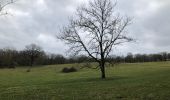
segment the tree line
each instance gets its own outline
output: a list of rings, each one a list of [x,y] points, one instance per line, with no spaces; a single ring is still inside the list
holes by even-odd
[[[114,56],[110,57],[109,61],[110,60],[111,60],[117,63],[124,63],[122,62],[127,63],[133,63],[148,62],[156,62],[165,61],[169,61],[170,59],[170,53],[164,52],[160,52],[162,53],[148,54],[135,54],[129,53],[125,56]]]
[[[31,44],[27,46],[26,45],[25,49],[20,51],[13,49],[10,48],[0,49],[0,68],[15,68],[15,66],[25,66],[50,65],[59,64],[76,63],[94,62],[96,61],[86,55],[82,55],[76,56],[66,57],[60,54],[53,54],[44,52],[44,50],[40,47],[34,44]],[[170,60],[170,53],[162,52],[163,53],[151,54],[135,54],[129,53],[125,56],[119,56],[113,55],[109,57],[106,61],[108,62],[121,63],[127,63],[146,62],[153,62],[162,61],[166,61]]]
[[[0,68],[15,68],[15,66],[23,66],[46,65],[60,64],[73,63],[81,62],[89,60],[90,58],[86,57],[88,56],[81,55],[77,57],[64,57],[63,55],[59,54],[46,53],[42,48],[37,45],[33,44],[29,44],[31,45],[26,46],[24,50],[14,50],[16,49],[8,48],[0,49]]]

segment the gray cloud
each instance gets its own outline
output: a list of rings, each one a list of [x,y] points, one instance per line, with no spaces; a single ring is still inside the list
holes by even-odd
[[[20,0],[14,4],[7,7],[6,8],[10,14],[6,16],[0,16],[0,48],[9,47],[14,47],[20,50],[24,48],[25,46],[31,43],[35,43],[43,47],[44,50],[48,52],[59,53],[65,54],[67,46],[64,46],[64,44],[56,39],[55,37],[59,31],[59,27],[67,24],[68,17],[74,15],[74,12],[79,5],[87,1],[88,0]],[[170,41],[169,36],[170,38],[170,16],[170,2],[167,0],[127,0],[119,0],[117,6],[115,10],[120,12],[121,14],[126,15],[133,17],[133,24],[129,28],[130,35],[138,41],[135,43],[128,44],[118,47],[113,51],[119,54],[126,54],[127,52],[140,53],[151,53],[165,51],[170,51],[170,44],[169,46]]]

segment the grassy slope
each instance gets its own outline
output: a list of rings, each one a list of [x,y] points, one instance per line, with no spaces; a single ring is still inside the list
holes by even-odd
[[[107,79],[103,80],[99,79],[100,73],[98,70],[89,69],[85,69],[78,71],[80,72],[65,74],[59,72],[65,66],[72,66],[70,65],[47,66],[43,67],[35,68],[29,73],[26,72],[26,69],[22,68],[12,69],[0,69],[0,100],[120,100],[118,99],[125,100],[168,100],[170,97],[170,62],[160,62],[158,63],[153,63],[131,64],[122,64],[116,67],[112,68],[107,68]]]

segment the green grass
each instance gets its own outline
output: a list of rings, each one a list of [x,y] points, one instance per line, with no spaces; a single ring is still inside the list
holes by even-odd
[[[73,66],[71,65],[58,65],[48,66],[33,68],[31,72],[26,72],[26,68],[6,69],[0,69],[0,100],[169,100],[170,96],[170,62],[158,62],[156,63],[145,63],[125,64],[121,64],[118,66],[110,68],[107,68],[106,73],[107,71],[107,79],[104,80],[100,79],[100,71],[96,69],[82,69],[77,72],[73,73],[69,73],[65,74],[60,72],[63,67]]]

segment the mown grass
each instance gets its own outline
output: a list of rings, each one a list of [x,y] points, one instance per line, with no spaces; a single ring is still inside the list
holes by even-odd
[[[115,67],[107,68],[107,79],[104,80],[100,79],[100,71],[96,69],[81,69],[77,72],[71,73],[61,73],[62,68],[71,66],[73,66],[69,64],[65,65],[58,65],[38,67],[32,69],[30,73],[26,72],[26,68],[6,69],[0,69],[0,100],[169,100],[170,96],[170,62],[159,62],[155,63],[143,63],[125,64],[121,64]]]

